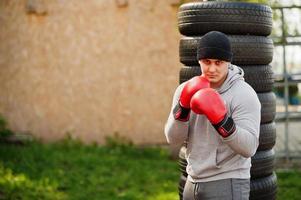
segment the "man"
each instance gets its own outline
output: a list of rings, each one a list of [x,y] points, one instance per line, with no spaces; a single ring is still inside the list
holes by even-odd
[[[232,58],[231,46],[229,40],[225,34],[216,31],[212,31],[204,35],[201,39],[198,45],[197,56],[202,72],[202,76],[197,76],[183,83],[176,89],[173,100],[172,107],[169,117],[165,125],[165,134],[168,142],[172,144],[183,144],[186,140],[187,144],[186,158],[188,163],[186,170],[188,175],[183,196],[183,200],[248,200],[250,188],[250,176],[251,158],[255,153],[259,143],[260,113],[261,105],[255,91],[244,81],[242,69],[230,63]]]

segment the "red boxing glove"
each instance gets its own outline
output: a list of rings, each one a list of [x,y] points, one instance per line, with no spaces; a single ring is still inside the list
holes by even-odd
[[[191,102],[191,107],[194,112],[198,114],[202,114],[206,115],[209,120],[212,124],[216,124],[220,122],[224,117],[226,115],[227,111],[226,107],[221,97],[215,90],[211,88],[209,88],[199,91],[192,97]]]
[[[208,80],[203,76],[196,76],[188,81],[184,87],[183,89],[179,100],[182,107],[186,108],[190,108],[190,102],[192,97],[195,93],[201,89],[210,87],[210,84]]]
[[[189,120],[190,108],[190,102],[193,95],[199,90],[205,88],[209,88],[210,86],[210,82],[203,76],[196,76],[189,80],[185,85],[181,93],[179,101],[177,105],[174,109],[173,111],[174,115],[174,118],[181,121],[187,121]]]
[[[225,105],[223,100],[218,92],[211,88],[206,88],[195,93],[192,98],[190,104],[193,111],[198,114],[202,114],[206,115],[208,119],[212,124],[220,135],[224,137],[226,137],[232,134],[236,129],[234,122],[232,118],[227,116],[227,110],[226,105]]]

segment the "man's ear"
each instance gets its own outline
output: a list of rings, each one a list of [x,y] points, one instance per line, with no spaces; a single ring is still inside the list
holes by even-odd
[[[203,71],[200,60],[198,61],[199,63],[199,65],[201,69],[201,73],[203,74]]]

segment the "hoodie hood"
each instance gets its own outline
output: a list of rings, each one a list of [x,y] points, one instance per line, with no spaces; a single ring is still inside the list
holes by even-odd
[[[228,74],[226,79],[220,88],[217,89],[217,91],[221,94],[225,92],[233,86],[237,81],[242,80],[244,81],[244,70],[239,67],[235,65],[231,64],[229,64],[228,69]]]

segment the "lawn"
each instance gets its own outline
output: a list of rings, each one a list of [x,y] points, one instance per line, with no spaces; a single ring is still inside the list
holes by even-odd
[[[14,200],[18,199],[27,200],[39,199],[52,200],[81,200],[83,199],[96,200],[174,200],[178,199],[177,189],[177,185],[180,173],[176,161],[171,160],[167,150],[160,148],[139,148],[132,145],[119,143],[112,140],[106,146],[90,145],[83,145],[78,142],[67,140],[58,143],[48,144],[41,144],[37,142],[31,142],[25,145],[15,145],[0,143],[0,199]],[[277,172],[279,185],[278,200],[297,200],[301,195],[301,173],[296,171],[288,172]]]

